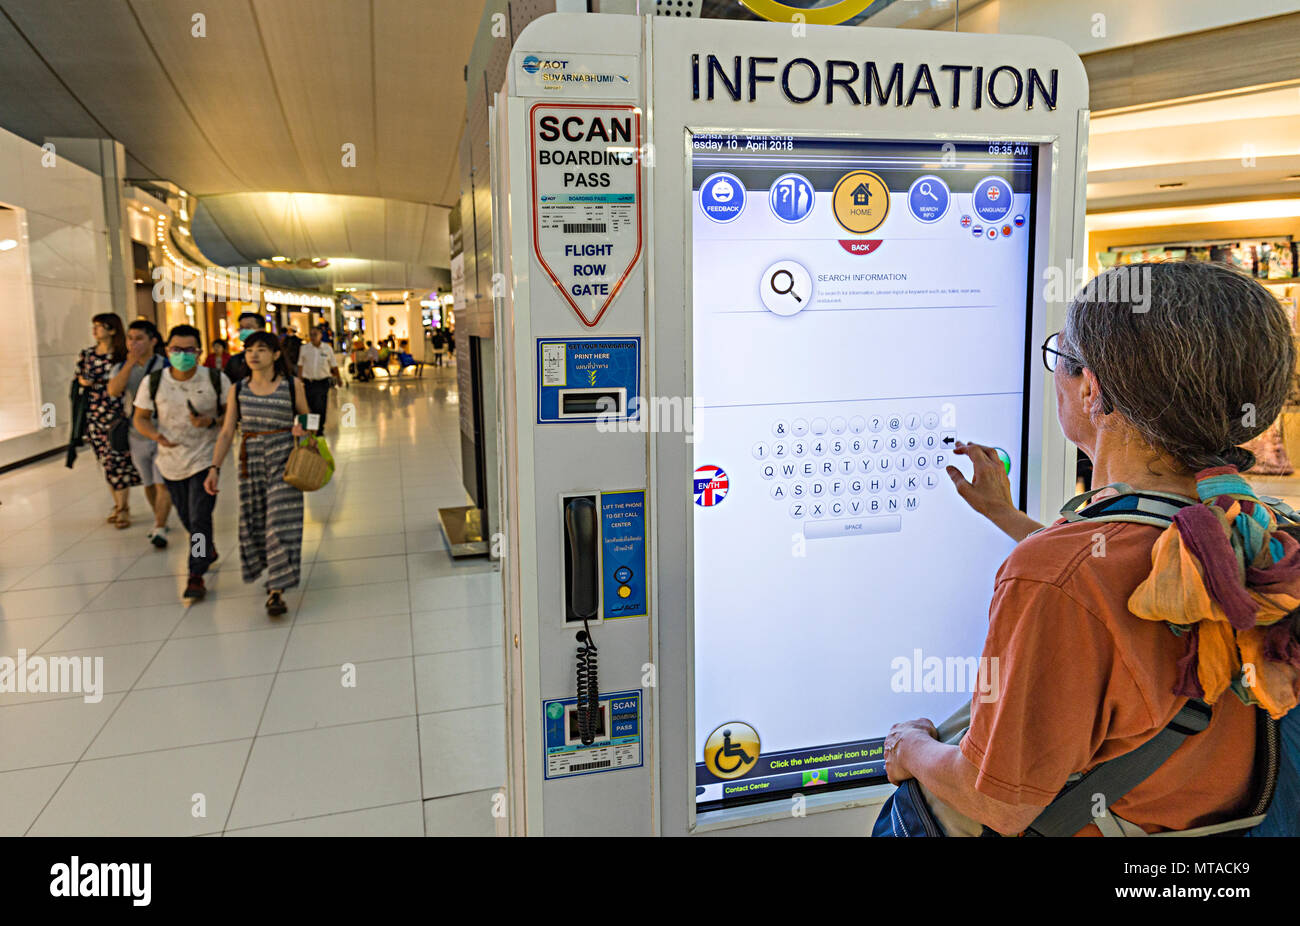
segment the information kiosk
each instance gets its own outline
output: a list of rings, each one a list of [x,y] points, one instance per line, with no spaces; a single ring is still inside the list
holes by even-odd
[[[493,108],[497,245],[505,271],[498,299],[506,505],[507,801],[512,833],[692,834],[745,826],[748,833],[866,833],[887,793],[881,741],[893,722],[924,716],[939,721],[972,697],[994,697],[997,678],[979,663],[994,575],[1012,543],[960,501],[945,471],[958,439],[1002,448],[1015,494],[1031,515],[1049,519],[1074,489],[1074,459],[1056,425],[1054,394],[1038,348],[1061,324],[1082,250],[1088,86],[1079,58],[1061,42],[1040,38],[644,17],[551,14],[527,26],[512,50],[507,85]]]

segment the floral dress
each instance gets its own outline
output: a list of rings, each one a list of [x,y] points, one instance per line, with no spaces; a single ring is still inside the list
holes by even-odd
[[[87,420],[87,437],[104,471],[109,486],[114,489],[124,489],[140,485],[142,480],[132,461],[129,451],[113,450],[109,437],[109,431],[114,421],[123,415],[123,397],[114,398],[107,393],[107,384],[116,363],[110,354],[99,354],[91,347],[82,350],[77,365],[77,374],[92,383],[87,389],[89,396]]]

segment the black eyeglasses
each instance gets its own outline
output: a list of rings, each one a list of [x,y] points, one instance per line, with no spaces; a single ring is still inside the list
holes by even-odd
[[[1049,372],[1054,372],[1059,358],[1063,358],[1068,361],[1079,366],[1084,365],[1082,360],[1059,350],[1060,342],[1060,333],[1055,333],[1048,336],[1042,346],[1042,357],[1044,365]]]
[[[1044,365],[1049,372],[1054,372],[1059,359],[1063,359],[1081,368],[1086,366],[1081,359],[1059,350],[1060,340],[1060,333],[1054,333],[1047,338],[1041,348]],[[1115,408],[1102,389],[1101,404],[1101,410],[1103,414],[1110,414]]]

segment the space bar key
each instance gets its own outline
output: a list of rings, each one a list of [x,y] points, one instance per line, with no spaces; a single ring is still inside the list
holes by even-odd
[[[806,522],[804,526],[804,534],[807,539],[819,539],[861,536],[901,531],[901,517],[897,515],[877,517]]]

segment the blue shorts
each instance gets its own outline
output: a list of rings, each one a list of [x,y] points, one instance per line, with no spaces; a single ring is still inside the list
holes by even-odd
[[[156,461],[158,445],[155,441],[142,437],[133,430],[129,434],[130,454],[135,467],[139,473],[144,486],[157,485],[163,484],[164,479],[156,466]]]

